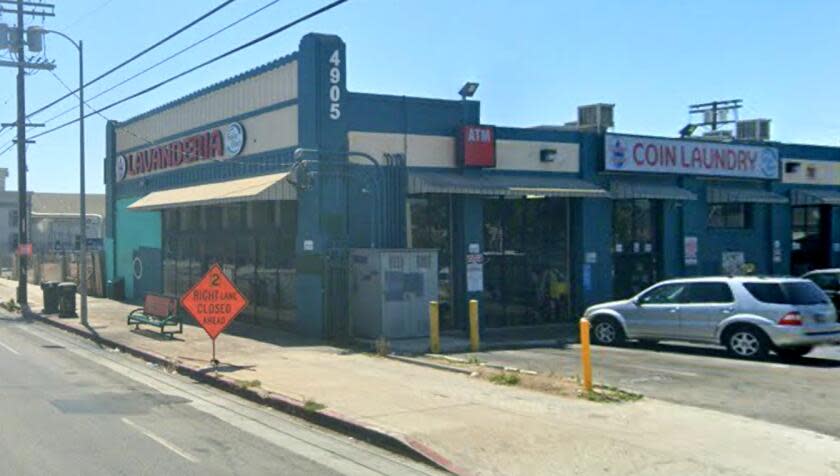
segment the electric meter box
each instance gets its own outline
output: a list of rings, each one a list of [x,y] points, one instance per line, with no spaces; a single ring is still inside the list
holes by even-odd
[[[352,249],[350,256],[350,317],[354,336],[373,339],[381,337],[392,339],[425,337],[429,336],[429,301],[438,301],[438,251],[429,249]]]

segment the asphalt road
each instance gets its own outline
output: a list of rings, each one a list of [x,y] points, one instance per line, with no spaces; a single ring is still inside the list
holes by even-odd
[[[312,426],[304,422],[175,375],[128,356],[95,346],[90,342],[39,323],[25,322],[7,315],[0,315],[0,437],[0,473],[19,475],[123,475],[148,474],[209,475],[305,475],[438,474],[433,469],[360,442]]]
[[[593,346],[592,359],[595,382],[636,391],[653,398],[751,417],[840,437],[840,346],[818,348],[797,364],[785,363],[773,357],[767,361],[745,361],[729,358],[721,348],[666,342],[651,346],[631,343],[621,348]],[[565,348],[548,348],[486,352],[461,356],[476,355],[481,361],[567,376],[580,375],[579,345],[572,345]]]

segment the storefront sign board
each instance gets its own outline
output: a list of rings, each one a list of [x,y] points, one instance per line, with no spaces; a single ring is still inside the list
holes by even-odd
[[[684,261],[685,265],[693,266],[698,264],[698,238],[695,236],[685,236],[684,239]]]
[[[609,171],[643,173],[663,173],[761,179],[779,179],[780,163],[777,149],[771,147],[739,145],[712,141],[694,141],[607,134],[605,140],[605,170]]]
[[[776,263],[781,263],[782,261],[782,255],[781,244],[780,240],[774,240],[773,245],[773,262]]]
[[[480,262],[472,262],[468,261],[467,266],[467,292],[481,292],[484,290],[483,283],[483,264]]]
[[[799,184],[822,185],[840,185],[840,163],[823,160],[812,160],[786,158],[782,160],[783,167],[782,180],[783,183]]]
[[[495,167],[496,163],[495,136],[495,129],[491,126],[468,125],[461,127],[459,134],[459,142],[460,150],[459,158],[462,166],[467,167],[490,168]]]
[[[234,122],[185,137],[117,156],[115,163],[115,173],[116,181],[120,181],[178,168],[209,160],[224,160],[239,155],[245,147],[245,130],[241,123]]]

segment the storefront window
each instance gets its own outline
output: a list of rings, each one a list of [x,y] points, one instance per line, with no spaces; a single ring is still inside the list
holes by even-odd
[[[822,209],[818,206],[796,206],[791,208],[792,212],[792,271],[796,274],[801,274],[810,270],[828,266],[827,251],[828,245],[821,229],[825,226],[822,220]],[[825,237],[830,233],[825,232]]]
[[[744,203],[726,203],[724,204],[716,204],[710,205],[709,210],[707,224],[708,228],[717,228],[742,229],[750,227],[749,213],[750,209],[749,205]]]
[[[439,295],[441,327],[445,329],[453,329],[455,325],[451,299],[452,289],[450,216],[451,204],[451,195],[428,195],[427,196],[410,198],[407,203],[408,210],[408,221],[407,240],[409,248],[425,248],[438,250],[438,273]]]
[[[266,323],[292,323],[295,318],[294,284],[295,280],[295,241],[297,226],[297,203],[293,201],[258,202],[247,208],[242,204],[208,207],[193,207],[164,211],[163,258],[164,291],[168,294],[179,295],[187,291],[206,271],[211,264],[218,263],[248,299],[251,305],[241,313],[240,319]]]

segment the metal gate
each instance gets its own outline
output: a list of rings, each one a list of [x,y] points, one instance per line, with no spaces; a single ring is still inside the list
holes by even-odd
[[[324,274],[325,284],[324,301],[325,319],[324,334],[326,339],[340,342],[349,341],[349,256],[346,250],[339,250],[335,249],[326,254]]]

